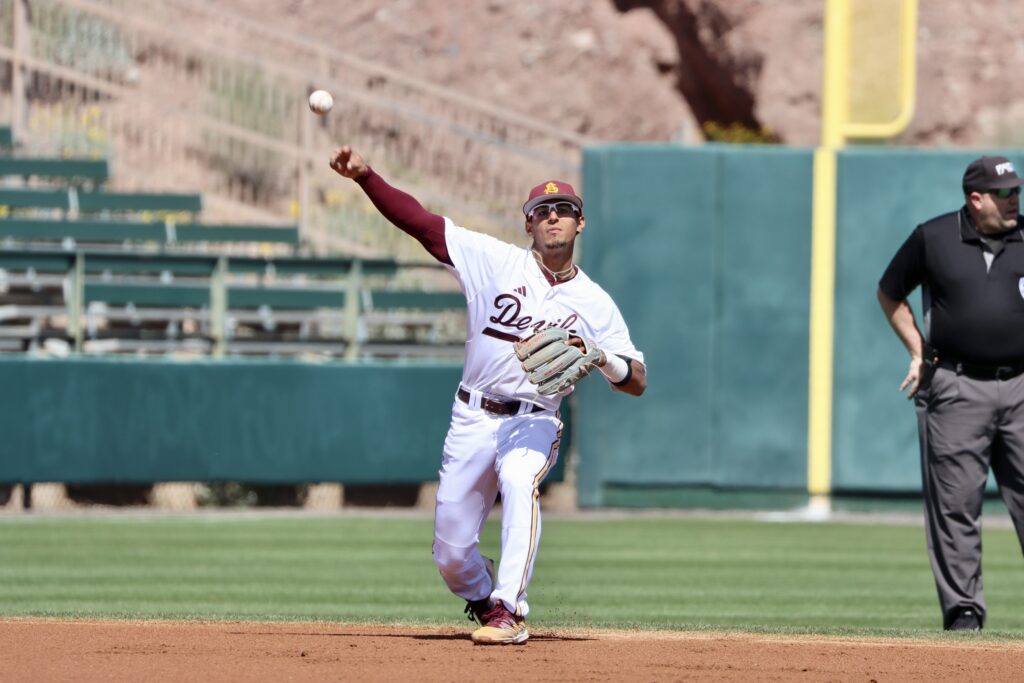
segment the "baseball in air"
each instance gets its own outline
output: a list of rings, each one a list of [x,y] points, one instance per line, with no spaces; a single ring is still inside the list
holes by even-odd
[[[310,94],[308,102],[310,110],[317,114],[323,115],[330,111],[334,103],[332,95],[328,92],[324,90],[316,90]]]

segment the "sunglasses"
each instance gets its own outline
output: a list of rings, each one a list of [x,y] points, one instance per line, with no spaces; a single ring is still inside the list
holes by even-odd
[[[553,210],[558,217],[580,217],[580,210],[574,203],[564,202],[554,202],[539,204],[532,209],[530,213],[530,218],[534,220],[548,217]]]
[[[994,189],[986,192],[995,196],[1000,199],[1006,199],[1012,196],[1020,195],[1021,190],[1020,186],[1015,186],[1017,187]]]

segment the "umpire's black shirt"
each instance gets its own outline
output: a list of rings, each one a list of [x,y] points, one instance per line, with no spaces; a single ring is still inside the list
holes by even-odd
[[[1024,362],[1024,242],[1021,231],[1024,219],[1018,215],[1018,227],[1000,235],[993,249],[984,244],[965,207],[959,211],[939,216],[916,227],[894,256],[879,283],[880,290],[893,300],[904,301],[917,285],[921,285],[927,340],[943,357],[960,362],[988,365],[1008,365]],[[995,254],[988,267],[985,251]]]

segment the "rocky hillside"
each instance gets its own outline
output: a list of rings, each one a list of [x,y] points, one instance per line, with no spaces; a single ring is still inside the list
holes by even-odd
[[[216,0],[218,5],[330,43],[336,47],[564,128],[607,140],[701,140],[707,123],[765,131],[786,144],[811,145],[817,143],[821,73],[823,0],[510,0],[355,0],[327,3],[315,0]],[[1024,1],[919,0],[918,95],[914,121],[898,141],[902,144],[992,146],[1024,144],[1024,97],[1012,76],[1024,69],[1024,43],[1017,35],[1024,22]]]

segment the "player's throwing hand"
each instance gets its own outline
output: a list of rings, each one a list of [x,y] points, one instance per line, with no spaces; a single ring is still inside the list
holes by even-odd
[[[368,171],[368,167],[363,158],[349,146],[345,145],[335,150],[333,156],[330,161],[330,165],[333,170],[342,176],[351,179],[356,179],[365,175]]]

